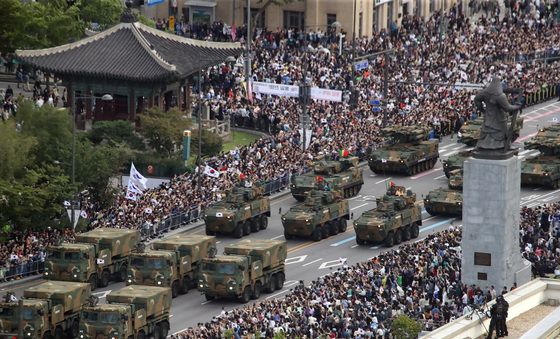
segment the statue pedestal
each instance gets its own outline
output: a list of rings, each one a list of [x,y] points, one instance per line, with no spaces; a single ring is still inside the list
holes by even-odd
[[[519,286],[530,281],[531,277],[531,264],[521,257],[519,242],[520,196],[520,160],[514,156],[503,160],[497,160],[470,158],[464,161],[463,207],[462,258],[462,282],[470,285],[474,284],[484,289],[493,285],[498,292],[505,286],[509,289],[515,282]]]

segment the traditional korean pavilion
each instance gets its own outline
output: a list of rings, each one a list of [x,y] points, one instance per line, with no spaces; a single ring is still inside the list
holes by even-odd
[[[223,62],[230,56],[236,57],[243,52],[239,43],[217,43],[185,38],[164,32],[139,23],[128,9],[123,14],[119,24],[102,32],[75,42],[56,47],[37,50],[17,50],[16,55],[23,63],[51,74],[62,80],[62,84],[66,87],[69,107],[76,109],[77,123],[80,128],[85,128],[95,121],[120,119],[136,122],[136,115],[148,107],[157,106],[166,109],[175,106],[188,108],[192,78],[200,69]],[[110,94],[114,98],[110,101],[99,100],[104,94]]]

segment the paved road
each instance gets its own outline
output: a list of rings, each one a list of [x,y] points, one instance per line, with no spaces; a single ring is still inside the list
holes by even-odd
[[[281,297],[302,280],[306,283],[341,267],[345,264],[351,264],[362,261],[377,255],[386,249],[381,246],[358,246],[355,241],[353,229],[350,224],[347,231],[316,243],[304,240],[289,240],[286,281],[283,289],[270,295],[264,294],[261,299]],[[420,198],[434,188],[448,186],[439,161],[434,169],[411,177],[373,174],[368,167],[364,169],[364,185],[359,196],[350,199],[350,207],[354,218],[358,218],[364,211],[375,207],[375,197],[383,195],[386,187],[386,181],[390,180],[411,189]],[[214,316],[219,315],[223,306],[226,311],[239,306],[238,302],[221,300],[207,301],[197,290],[192,290],[186,295],[180,296],[173,301],[171,328],[171,334],[198,323],[208,321]],[[537,128],[560,120],[560,103],[548,102],[528,109],[524,112],[525,120],[524,127],[515,146],[522,148],[522,143],[536,134]],[[283,229],[279,217],[280,209],[284,212],[297,203],[290,195],[274,200],[271,206],[273,211],[267,230],[252,234],[253,238],[283,239]],[[557,200],[560,196],[560,190],[548,190],[541,188],[521,188],[521,205],[533,206]],[[420,239],[431,233],[447,228],[450,224],[461,225],[461,220],[447,217],[433,217],[424,212],[423,217],[423,225],[420,231]],[[467,149],[463,144],[459,144],[449,138],[445,138],[440,145],[440,157],[445,158],[458,152]],[[95,292],[102,299],[108,291],[121,288],[123,284],[112,284],[107,288]],[[219,237],[218,252],[222,252],[223,246],[236,241],[226,237]],[[522,159],[539,153],[538,151],[521,149],[518,156]],[[15,288],[16,295],[20,296],[23,289],[39,282],[35,281]],[[189,232],[203,234],[203,227]]]

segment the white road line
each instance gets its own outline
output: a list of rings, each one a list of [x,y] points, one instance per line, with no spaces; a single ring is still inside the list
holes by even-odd
[[[543,188],[541,187],[537,187],[532,190],[534,191],[540,190]]]
[[[205,305],[212,302],[214,300],[209,300],[202,302],[201,305]]]
[[[291,281],[287,281],[284,283],[284,287],[289,287],[294,285],[298,283],[300,281],[293,280],[289,280]]]
[[[290,289],[287,289],[283,290],[279,292],[272,295],[266,297],[265,299],[267,300],[271,298],[273,298],[280,295],[285,293],[290,291],[288,290]]]
[[[370,249],[375,249],[373,250],[378,249],[382,247],[382,245],[378,245],[376,246],[370,247]]]
[[[319,258],[319,259],[313,261],[305,264],[301,266],[303,266],[304,267],[310,265],[319,261],[323,260],[323,258]]]
[[[385,179],[384,179],[377,182],[374,184],[379,184],[392,179],[392,177],[390,177]]]
[[[532,149],[526,149],[528,150],[524,150],[518,153],[520,154],[518,154],[519,156],[533,151],[535,150]]]
[[[284,237],[284,235],[280,235],[272,238],[270,239],[272,240],[278,239]]]
[[[544,197],[549,196],[556,193],[560,192],[560,189],[543,195],[539,195],[534,198],[530,199],[526,201],[520,202],[520,206],[525,206],[529,203],[531,203],[535,201],[542,200]]]
[[[364,203],[364,204],[354,207],[350,209],[351,211],[364,206],[368,204],[369,203]]]
[[[541,200],[545,202],[552,200],[556,198],[557,197],[552,196],[550,197],[548,197],[544,199]]]
[[[355,248],[359,246],[358,244],[351,246],[351,248]]]
[[[436,216],[432,216],[430,217],[429,217],[425,219],[423,219],[423,222],[428,221],[432,219],[436,218]]]
[[[439,147],[439,150],[443,150],[457,145],[456,143],[449,143],[449,144]]]
[[[438,180],[447,176],[445,174],[434,178],[434,180]]]

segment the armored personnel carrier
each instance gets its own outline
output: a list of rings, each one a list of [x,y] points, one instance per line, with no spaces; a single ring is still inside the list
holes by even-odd
[[[382,129],[382,134],[387,140],[388,145],[380,148],[371,152],[368,162],[370,169],[376,173],[383,173],[387,172],[404,173],[407,175],[412,175],[433,168],[439,156],[438,148],[439,140],[428,140],[429,134],[429,128],[422,126],[394,126]]]
[[[313,171],[305,174],[292,176],[290,186],[292,195],[299,201],[304,201],[307,193],[315,187],[315,179],[318,175],[322,176],[332,189],[342,191],[344,198],[348,198],[358,194],[363,184],[363,177],[362,170],[359,166],[359,162],[358,157],[349,157],[336,160],[321,159],[315,162],[313,167]]]
[[[448,183],[448,187],[451,189],[456,190],[462,190],[463,186],[463,170],[461,169],[456,169],[452,171],[451,170]]]
[[[456,154],[450,156],[446,159],[442,161],[442,166],[445,174],[448,179],[450,176],[450,172],[457,169],[461,169],[462,171],[464,161],[473,155],[473,150],[466,150],[468,151],[463,151]]]
[[[542,153],[534,157],[528,158],[521,163],[521,185],[537,185],[555,189],[560,188],[560,124],[553,125],[539,129],[536,136],[525,143],[525,149],[537,149]]]
[[[287,240],[296,236],[301,237],[310,237],[315,241],[319,241],[324,238],[346,231],[347,223],[350,214],[348,201],[342,198],[342,194],[337,191],[329,191],[319,187],[310,191],[304,203],[298,205],[292,208],[282,216],[282,222],[284,229],[284,235]]]
[[[422,211],[420,202],[416,200],[416,195],[404,187],[391,185],[384,196],[376,199],[376,208],[365,212],[353,223],[356,234],[356,243],[362,246],[368,242],[383,242],[388,247],[392,246],[408,240],[412,238],[417,238],[419,234],[419,227],[422,223]]]
[[[424,206],[427,212],[431,215],[449,215],[462,216],[462,204],[463,202],[462,193],[458,191],[444,188],[440,188],[435,190],[430,191],[424,199]]]
[[[460,129],[457,135],[457,142],[466,144],[468,146],[475,146],[477,143],[480,136],[480,132],[483,122],[483,117],[479,117],[478,119],[466,121]],[[513,132],[513,136],[512,141],[515,141],[519,136],[520,131],[523,128],[524,118],[519,115],[516,120],[516,124]],[[511,116],[508,122],[508,127],[511,123]]]
[[[263,196],[264,190],[264,186],[260,185],[255,185],[247,187],[242,182],[239,186],[233,187],[224,200],[216,203],[209,207],[205,212],[204,217],[207,235],[224,234],[231,234],[236,238],[240,238],[244,235],[248,235],[252,232],[256,232],[266,229],[268,225],[268,218],[270,215],[270,203],[269,198]]]

